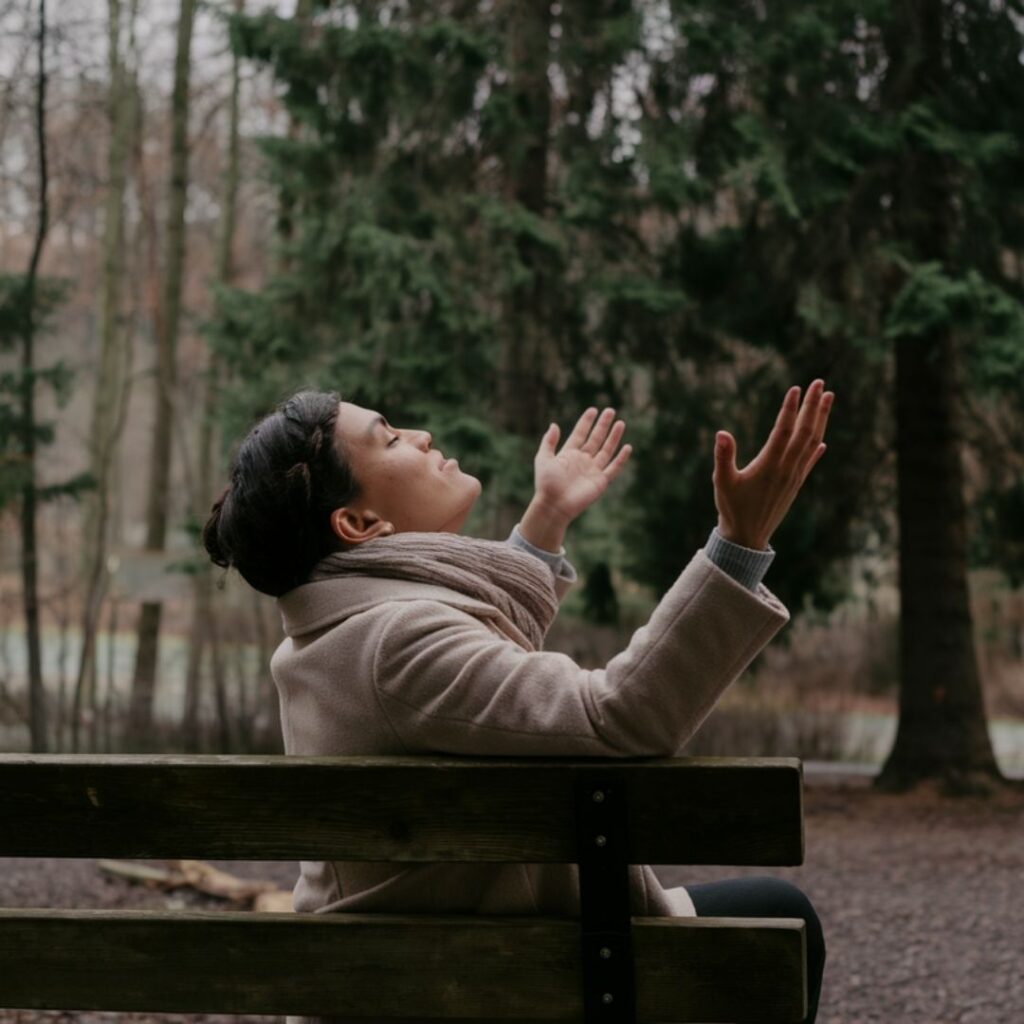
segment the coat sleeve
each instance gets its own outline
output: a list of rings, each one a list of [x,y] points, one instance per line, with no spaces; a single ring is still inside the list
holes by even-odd
[[[398,601],[382,616],[374,657],[374,683],[382,711],[396,736],[408,753],[441,752],[472,755],[547,756],[674,756],[698,728],[720,696],[789,619],[787,608],[761,583],[753,593],[712,563],[700,549],[623,651],[612,658],[604,669],[583,669],[564,653],[542,651],[530,652],[497,635],[471,614],[433,600]]]
[[[560,605],[569,590],[578,578],[576,570],[566,555],[564,546],[556,553],[538,548],[529,542],[521,535],[518,522],[513,528],[505,543],[526,551],[549,566],[553,574],[553,579],[557,600]]]

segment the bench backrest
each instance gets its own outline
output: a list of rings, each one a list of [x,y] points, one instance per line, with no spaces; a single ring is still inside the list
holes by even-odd
[[[432,1017],[464,1021],[796,1021],[806,1009],[804,924],[797,920],[630,917],[627,864],[794,865],[803,861],[802,764],[791,758],[489,759],[454,757],[321,757],[162,755],[7,755],[0,756],[0,857],[96,857],[425,862],[564,862],[580,864],[581,919],[528,916],[178,912],[12,909],[0,911],[0,1007],[329,1015],[341,1018]]]

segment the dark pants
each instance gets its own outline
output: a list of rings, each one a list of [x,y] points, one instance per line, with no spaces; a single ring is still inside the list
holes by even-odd
[[[808,1014],[802,1024],[815,1024],[826,953],[821,924],[813,906],[801,889],[786,880],[768,876],[738,878],[685,886],[699,917],[731,917],[802,918],[806,923]]]

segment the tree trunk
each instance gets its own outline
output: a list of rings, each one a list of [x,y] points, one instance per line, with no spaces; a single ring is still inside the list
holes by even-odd
[[[39,160],[39,218],[25,284],[24,319],[21,370],[22,375],[21,452],[26,470],[26,478],[22,491],[20,523],[21,539],[21,566],[26,633],[29,694],[29,717],[31,748],[33,752],[47,752],[48,748],[45,696],[42,676],[38,584],[38,566],[36,524],[37,499],[35,477],[35,360],[34,345],[36,288],[39,264],[49,224],[47,155],[45,133],[46,68],[45,59],[46,33],[46,0],[39,0],[37,52],[38,68],[35,110],[35,128]]]
[[[959,359],[955,343],[947,330],[929,336],[901,340],[897,346],[896,419],[897,424],[901,683],[897,737],[878,781],[883,788],[904,789],[925,778],[937,778],[958,789],[969,784],[972,776],[1000,777],[988,733],[975,649],[967,576],[967,515],[963,492],[958,406]]]
[[[146,550],[158,552],[165,551],[175,391],[177,381],[176,352],[180,314],[186,230],[184,214],[187,196],[187,186],[190,56],[195,0],[181,0],[177,36],[172,112],[171,177],[168,212],[162,314],[157,323],[157,389],[150,461],[150,477],[147,508]],[[142,604],[138,627],[136,658],[131,697],[130,734],[135,742],[148,744],[154,697],[162,605],[158,600]]]
[[[209,648],[214,687],[214,692],[217,714],[219,749],[222,753],[235,752],[231,724],[231,714],[228,700],[226,670],[223,650],[218,623],[214,620],[208,624],[209,636]]]
[[[188,654],[186,669],[184,705],[180,736],[182,747],[185,752],[199,752],[201,748],[200,720],[201,700],[202,657],[207,645],[208,634],[206,627],[206,619],[201,610],[202,597],[200,593],[202,586],[198,577],[208,575],[208,571],[204,568],[193,582],[193,614],[190,626]]]
[[[199,712],[201,705],[202,656],[210,637],[209,625],[217,611],[213,596],[212,567],[200,542],[196,553],[202,567],[193,577],[193,619],[191,627],[182,740],[186,750],[197,752],[200,748]],[[239,177],[239,101],[240,79],[238,54],[233,56],[229,113],[227,154],[222,197],[222,213],[218,241],[216,280],[222,284],[229,284],[233,279],[233,246],[235,231]],[[193,506],[195,522],[200,525],[213,498],[214,450],[217,399],[219,394],[221,367],[217,354],[212,349],[209,353],[198,444],[199,462]],[[244,0],[234,0],[234,13],[244,12]]]
[[[958,791],[1000,776],[989,737],[975,649],[967,577],[967,520],[960,446],[962,436],[962,371],[956,338],[945,324],[916,336],[898,338],[896,345],[896,403],[900,618],[900,716],[895,742],[877,782],[881,788],[900,790],[933,778]],[[899,235],[914,246],[914,258],[950,264],[958,221],[947,157],[909,144],[903,154],[892,201]],[[892,86],[902,107],[929,99],[942,89],[945,78],[942,35],[946,17],[941,0],[921,0],[902,9],[890,44]]]
[[[499,416],[505,430],[537,445],[549,422],[548,394],[555,364],[551,341],[552,325],[548,322],[544,279],[537,244],[528,238],[521,238],[518,245],[519,260],[535,273],[532,281],[511,295],[504,319],[508,329],[502,334],[499,364]],[[508,194],[534,215],[542,218],[546,212],[548,184],[548,140],[551,112],[548,72],[552,16],[551,5],[545,0],[528,3],[509,2],[509,40],[513,101],[521,123],[517,139],[522,155],[509,160]],[[524,511],[512,490],[515,478],[497,479],[499,493],[495,510],[494,535],[505,537]]]
[[[276,223],[276,232],[281,242],[286,243],[291,240],[294,234],[294,204],[290,195],[285,192],[282,196],[277,212]],[[300,29],[300,34],[303,40],[308,36],[314,10],[314,0],[296,0],[293,18]],[[303,128],[297,118],[289,116],[287,136],[290,140],[299,139]],[[283,268],[288,262],[281,252],[279,266]]]
[[[116,695],[115,679],[116,657],[115,641],[118,621],[117,609],[118,603],[115,595],[109,602],[108,638],[105,694],[102,709],[103,752],[109,753],[113,751],[112,721]]]
[[[85,595],[82,619],[82,643],[74,695],[74,707],[71,720],[72,750],[78,752],[81,707],[86,697],[94,704],[97,674],[95,645],[106,581],[105,565],[111,498],[111,475],[123,428],[128,398],[129,335],[122,306],[125,192],[135,118],[135,84],[125,58],[125,52],[134,67],[133,52],[136,0],[132,0],[127,19],[128,51],[122,43],[122,0],[108,0],[108,44],[110,141],[108,147],[108,185],[105,204],[100,322],[100,354],[93,406],[89,448],[89,468],[96,482],[95,491],[85,496],[82,567]]]

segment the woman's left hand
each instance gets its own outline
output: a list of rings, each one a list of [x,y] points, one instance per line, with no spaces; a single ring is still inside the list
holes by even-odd
[[[625,428],[624,420],[613,422],[615,410],[609,407],[604,409],[599,416],[596,408],[590,407],[583,413],[560,451],[556,453],[560,430],[554,422],[543,437],[534,461],[535,471],[535,496],[542,504],[571,521],[597,500],[625,465],[632,451],[632,445],[626,444],[615,454]]]

